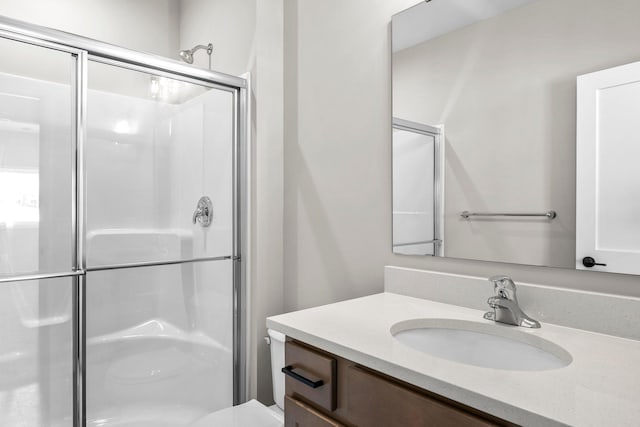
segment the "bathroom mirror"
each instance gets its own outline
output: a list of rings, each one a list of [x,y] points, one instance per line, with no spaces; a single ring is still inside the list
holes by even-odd
[[[630,159],[638,150],[624,145],[637,135],[623,134],[622,128],[633,133],[632,118],[624,125],[597,115],[603,107],[592,94],[618,85],[581,84],[580,80],[600,82],[598,73],[640,60],[639,2],[627,0],[605,2],[593,0],[429,0],[392,16],[393,156],[393,253],[436,256],[545,266],[640,274],[632,268],[610,268],[615,262],[610,248],[623,245],[626,253],[640,252],[640,243],[632,244],[630,239],[640,242],[640,226],[634,225],[631,212],[639,212],[628,200],[640,200],[640,186],[623,182],[640,182],[640,176]],[[626,92],[605,106],[616,120],[640,97],[640,71],[635,82],[633,76],[623,82]],[[575,143],[582,131],[582,140],[593,140],[595,166],[581,162],[590,156],[579,153],[584,142]],[[582,248],[580,241],[607,242],[608,247]],[[616,194],[617,199],[598,197],[598,193]],[[584,206],[594,212],[584,221]],[[601,149],[604,136],[614,141]],[[594,266],[582,261],[590,255],[594,260]],[[626,258],[625,264],[640,263]],[[602,129],[615,129],[604,135]],[[576,196],[581,210],[576,211]]]

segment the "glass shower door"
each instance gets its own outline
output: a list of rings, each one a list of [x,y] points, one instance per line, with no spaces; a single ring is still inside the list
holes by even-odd
[[[0,426],[12,427],[33,426],[71,426],[73,416],[73,362],[74,334],[72,294],[76,283],[73,158],[74,154],[75,94],[76,56],[49,43],[46,47],[6,38],[0,33],[0,65]]]
[[[105,426],[166,427],[184,426],[209,413],[232,405],[233,375],[232,260],[223,260],[96,271],[87,273],[87,392],[87,426]]]
[[[186,426],[200,417],[233,404],[233,234],[234,92],[186,79],[111,62],[88,62],[87,136],[85,144],[86,286],[86,382],[87,426]],[[198,204],[203,197],[211,201],[206,213]]]
[[[442,169],[443,159],[441,154],[442,132],[439,128],[394,118],[392,143],[393,171],[393,252],[397,254],[412,255],[426,255],[437,256],[442,255]]]

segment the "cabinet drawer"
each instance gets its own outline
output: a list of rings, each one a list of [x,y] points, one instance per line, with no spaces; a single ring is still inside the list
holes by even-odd
[[[379,427],[415,427],[436,426],[440,427],[455,426],[473,427],[498,425],[470,413],[408,388],[400,384],[379,376],[357,366],[351,366],[347,369],[348,393],[348,406],[349,421],[358,426]]]
[[[286,396],[285,397],[285,427],[344,427],[344,425],[337,422],[316,411],[310,406],[304,403]]]
[[[288,341],[285,345],[285,362],[286,366],[283,371],[286,375],[286,395],[299,398],[314,404],[316,406],[331,411],[336,409],[337,402],[336,383],[336,361],[333,357],[295,342]]]

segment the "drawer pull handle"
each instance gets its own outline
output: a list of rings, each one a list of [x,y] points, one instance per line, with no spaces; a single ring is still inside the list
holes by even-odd
[[[281,371],[286,375],[297,380],[310,387],[315,389],[321,387],[325,382],[321,379],[316,379],[306,371],[302,369],[294,367],[290,365],[289,366],[283,367]]]

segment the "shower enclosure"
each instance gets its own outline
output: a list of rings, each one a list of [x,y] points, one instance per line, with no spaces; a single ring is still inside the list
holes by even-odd
[[[246,80],[191,67],[172,60],[135,52],[81,37],[0,17],[0,222],[0,426],[185,426],[209,413],[244,401],[246,391],[243,256],[246,218],[245,199]]]
[[[443,128],[436,127],[397,118],[393,118],[392,127],[393,131],[392,142],[392,165],[393,185],[392,189],[393,243],[392,249],[395,254],[443,256],[444,250],[443,231],[443,190],[444,180],[443,169],[444,163]]]

